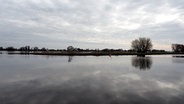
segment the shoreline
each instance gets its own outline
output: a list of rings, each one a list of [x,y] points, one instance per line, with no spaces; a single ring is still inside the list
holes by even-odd
[[[7,54],[13,55],[13,54],[28,55],[46,55],[61,56],[114,56],[129,55],[135,55],[139,56],[152,55],[184,55],[184,53],[167,52],[156,52],[144,53],[128,52],[74,52],[70,53],[66,52],[7,52]],[[180,56],[176,56],[179,57],[181,57]],[[184,57],[184,56],[181,56],[182,57]]]

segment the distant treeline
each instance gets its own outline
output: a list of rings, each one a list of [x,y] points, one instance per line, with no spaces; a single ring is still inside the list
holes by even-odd
[[[172,49],[172,52],[163,50],[154,49],[152,48],[153,46],[152,42],[150,38],[141,37],[137,39],[136,39],[131,42],[131,49],[126,50],[124,49],[111,49],[107,48],[101,49],[86,49],[78,48],[71,46],[69,46],[65,49],[51,49],[43,47],[44,48],[40,48],[36,46],[34,47],[30,47],[29,45],[18,48],[12,47],[14,46],[4,47],[0,47],[0,51],[4,51],[8,51],[8,54],[28,54],[45,55],[134,55],[141,56],[150,55],[167,54],[184,54],[184,45],[182,44],[173,44],[171,45]],[[19,52],[13,52],[15,51],[21,51]],[[3,52],[0,52],[1,53]]]
[[[0,47],[0,51],[22,51],[29,52],[34,51],[32,52],[37,51],[68,51],[68,49],[51,49],[43,47],[44,48],[35,47],[25,46],[18,48],[12,47],[14,46],[8,46],[10,47],[7,47],[3,48],[5,47]],[[136,52],[135,50],[131,49],[127,50],[121,49],[111,49],[107,48],[103,49],[85,49],[77,48],[73,48],[72,51],[81,52]],[[154,49],[150,51],[148,52],[167,52],[164,50],[160,50]]]
[[[184,52],[184,45],[182,44],[172,44],[172,50],[175,52]]]

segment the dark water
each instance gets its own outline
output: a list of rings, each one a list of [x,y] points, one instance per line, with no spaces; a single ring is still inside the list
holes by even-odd
[[[12,55],[0,54],[0,104],[184,104],[184,58],[174,58],[171,56],[150,56],[143,58],[132,56],[114,56],[110,57],[106,56],[101,57],[85,56],[76,57],[56,56],[30,56]]]

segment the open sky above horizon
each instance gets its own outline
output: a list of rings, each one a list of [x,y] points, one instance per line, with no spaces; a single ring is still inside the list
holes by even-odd
[[[70,45],[81,48],[87,48],[98,49],[107,48],[114,48],[131,49],[131,41],[137,38],[142,37],[147,37],[152,39],[154,49],[160,49],[171,50],[171,43],[179,43],[184,44],[184,0],[0,0],[0,46],[6,47],[9,46],[20,47],[26,45],[42,47],[55,48],[61,49],[65,48]]]

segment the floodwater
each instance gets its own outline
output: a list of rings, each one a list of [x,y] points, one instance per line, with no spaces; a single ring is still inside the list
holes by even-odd
[[[46,56],[22,55],[14,55],[0,54],[0,104],[184,104],[184,58],[174,58],[170,55],[162,56],[149,56],[145,57],[127,56],[98,56],[100,57],[92,56]]]

